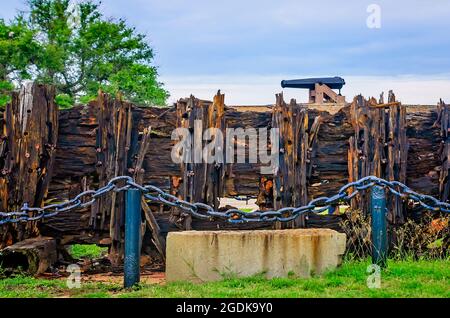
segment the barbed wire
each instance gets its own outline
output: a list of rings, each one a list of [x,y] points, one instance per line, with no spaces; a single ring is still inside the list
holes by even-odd
[[[177,208],[188,214],[200,219],[212,221],[219,219],[227,221],[234,224],[254,222],[289,222],[306,213],[320,213],[330,209],[331,207],[347,203],[358,194],[375,186],[383,187],[391,193],[405,201],[410,200],[416,203],[426,210],[437,212],[450,213],[450,203],[440,201],[430,195],[419,194],[400,182],[396,181],[389,181],[373,176],[369,176],[342,186],[336,195],[329,197],[319,197],[312,200],[305,206],[293,207],[286,207],[276,210],[248,212],[233,208],[222,212],[216,211],[212,206],[202,203],[191,203],[177,197],[153,185],[141,185],[135,182],[131,176],[121,176],[112,179],[104,186],[96,190],[90,190],[82,192],[72,199],[61,203],[57,203],[41,207],[30,207],[26,204],[17,212],[0,212],[0,224],[37,221],[53,217],[60,213],[91,206],[100,198],[105,196],[112,192],[118,193],[131,189],[139,189],[147,200]]]

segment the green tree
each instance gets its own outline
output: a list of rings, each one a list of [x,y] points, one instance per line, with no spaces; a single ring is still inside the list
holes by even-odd
[[[23,80],[32,79],[32,65],[39,52],[39,45],[35,39],[35,33],[27,27],[27,23],[22,16],[18,16],[14,21],[8,24],[2,19],[0,19],[0,106],[4,106],[9,100],[9,93],[14,87],[13,82],[19,83]]]
[[[0,24],[0,41],[12,26],[19,25],[24,31],[21,40],[30,37],[32,46],[24,48],[23,53],[13,65],[6,63],[6,67],[15,71],[7,71],[5,79],[12,80],[11,73],[17,76],[16,80],[31,79],[44,83],[55,85],[66,105],[70,98],[83,101],[97,95],[99,88],[111,93],[121,92],[125,99],[143,105],[160,105],[165,104],[168,94],[159,81],[157,69],[153,65],[153,52],[146,40],[146,36],[139,33],[122,19],[106,19],[100,11],[100,3],[88,0],[82,1],[75,5],[68,0],[28,0],[29,12],[18,17],[10,25]],[[0,55],[0,64],[3,61]],[[9,45],[19,45],[11,43]]]

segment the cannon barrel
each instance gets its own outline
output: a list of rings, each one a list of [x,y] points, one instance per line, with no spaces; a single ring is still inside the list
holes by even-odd
[[[308,78],[304,79],[284,80],[281,83],[281,88],[295,88],[310,89],[314,89],[316,84],[323,84],[327,85],[330,89],[341,89],[345,84],[345,80],[340,77],[330,77],[326,78]]]

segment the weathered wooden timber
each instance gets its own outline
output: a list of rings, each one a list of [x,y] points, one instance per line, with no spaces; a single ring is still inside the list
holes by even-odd
[[[236,191],[235,195],[256,195],[259,190],[260,175],[259,173],[261,166],[260,162],[254,164],[247,163],[236,163],[227,165],[227,177],[225,181],[228,186],[226,192],[227,195]],[[225,117],[227,128],[236,129],[241,128],[245,129],[252,128],[269,128],[270,130],[272,119],[272,110],[263,112],[249,111],[239,111],[233,108],[225,109]],[[247,159],[249,156],[248,145],[245,145],[245,155]]]
[[[448,167],[446,163],[445,147],[448,137],[446,133],[447,105],[441,103],[439,107],[400,106],[397,102],[379,100],[366,116],[352,113],[352,106],[345,106],[337,112],[329,112],[305,107],[302,124],[307,121],[308,128],[297,135],[301,138],[299,144],[307,146],[306,168],[299,160],[302,168],[297,180],[301,186],[297,194],[303,198],[306,192],[308,199],[326,195],[334,195],[339,188],[357,176],[354,162],[357,149],[364,151],[366,139],[370,149],[365,151],[374,163],[369,170],[369,174],[381,170],[388,179],[394,173],[394,179],[406,177],[406,184],[420,192],[448,198]],[[174,142],[171,138],[172,131],[181,125],[183,114],[179,114],[177,107],[163,108],[149,107],[141,108],[101,95],[99,99],[87,105],[80,105],[68,110],[59,110],[58,130],[52,130],[57,138],[53,169],[46,172],[52,176],[48,191],[38,190],[45,199],[54,198],[58,201],[72,198],[83,190],[92,189],[104,184],[109,177],[120,174],[135,175],[139,169],[139,179],[177,194],[188,170],[171,160],[171,153]],[[40,234],[55,237],[62,245],[77,242],[108,245],[121,243],[122,212],[118,206],[120,198],[111,199],[118,204],[103,202],[95,208],[64,213],[55,218],[39,223]],[[273,201],[272,185],[273,176],[261,175],[259,164],[246,163],[227,164],[220,170],[218,186],[205,187],[197,199],[214,204],[221,191],[224,196],[241,195],[256,195],[261,191],[268,191],[268,201]],[[254,128],[273,127],[274,108],[266,107],[261,111],[226,107],[221,93],[212,102],[198,101],[204,109],[204,114],[200,119],[205,122],[205,127],[212,127],[219,124],[220,128]],[[147,215],[147,221],[153,233],[160,232],[158,247],[163,250],[163,236],[169,231],[180,230],[174,222],[169,210],[157,204],[148,204],[154,217]],[[268,228],[271,224],[235,226],[221,222],[209,222],[194,219],[190,226],[194,229]],[[340,216],[325,217],[312,215],[305,226],[336,227]],[[8,143],[11,137],[5,133],[0,151],[0,162],[3,166],[7,163]],[[143,131],[152,126],[147,152],[139,152],[139,144],[146,135]],[[53,107],[53,99],[48,96],[40,101],[47,107]],[[370,133],[384,136],[387,145],[372,137]],[[4,121],[5,132],[12,128],[14,121]],[[213,173],[214,169],[200,165],[199,171]],[[12,105],[19,105],[19,95],[15,94]],[[358,120],[359,129],[357,134],[354,120]],[[223,114],[219,116],[217,105],[223,110]],[[370,137],[364,139],[365,129]],[[4,239],[7,244],[12,244],[12,240]],[[185,107],[190,99],[184,99]],[[3,176],[0,181],[7,184]]]
[[[320,112],[321,118],[321,123],[320,128],[317,134],[317,146],[313,148],[316,152],[312,159],[312,171],[308,190],[309,198],[313,198],[326,195],[326,196],[334,194],[341,187],[347,183],[349,179],[347,154],[349,147],[349,139],[354,133],[350,118],[350,107],[345,107],[333,115],[325,112]],[[310,113],[315,114],[316,110],[311,110]]]
[[[395,101],[395,95],[390,90],[388,104],[385,104],[382,95],[378,103],[374,98],[367,100],[360,95],[356,97],[350,107],[351,119],[355,134],[349,140],[348,165],[349,181],[354,181],[370,175],[374,175],[391,181],[395,180],[406,183],[406,170],[408,150],[408,142],[406,136],[406,107]],[[404,218],[404,203],[397,197],[390,197],[388,203],[389,219],[392,223],[403,222]],[[354,200],[353,205],[367,214],[369,205],[367,196],[362,195]]]
[[[46,197],[53,170],[58,132],[58,109],[54,101],[54,89],[38,84],[28,83],[17,93],[13,93],[11,102],[7,105],[4,114],[5,123],[0,155],[1,174],[0,179],[0,206],[3,211],[17,211],[25,202],[31,207],[40,207]],[[38,235],[39,229],[35,221],[24,224],[11,224],[0,227],[0,247],[14,243]]]
[[[308,199],[307,190],[310,176],[311,154],[313,149],[309,146],[313,144],[315,135],[311,134],[312,138],[310,142],[309,123],[309,118],[307,109],[298,105],[296,101],[292,99],[289,105],[285,104],[282,93],[276,95],[276,103],[272,117],[272,129],[278,128],[279,134],[279,167],[274,171],[273,178],[273,208],[278,209],[288,206],[297,206],[306,205]],[[301,216],[289,225],[295,227],[305,227],[305,216]],[[321,121],[316,119],[316,124]],[[314,129],[318,129],[317,124]],[[277,224],[278,228],[282,224]]]
[[[223,164],[225,151],[223,135],[225,130],[224,111],[224,100],[225,96],[219,91],[215,97],[213,103],[205,102],[199,100],[192,96],[186,101],[179,101],[177,104],[177,122],[181,128],[185,128],[189,135],[184,137],[187,143],[191,148],[189,149],[185,147],[181,149],[180,161],[181,179],[181,187],[178,193],[180,196],[191,202],[204,202],[213,206],[217,209],[219,205],[218,198],[223,196],[224,162]],[[209,153],[210,158],[217,158],[219,162],[213,163],[206,163],[203,150],[208,142],[216,146],[218,153]],[[209,132],[208,140],[204,140],[205,132]]]
[[[2,265],[2,269],[6,271],[10,270],[13,271],[18,268],[22,271],[32,275],[37,275],[42,274],[57,261],[57,245],[55,239],[48,237],[36,237],[23,240],[7,247],[2,250],[2,254],[0,256],[0,264]]]
[[[440,152],[439,151],[442,141],[440,134],[441,129],[436,123],[438,116],[437,107],[426,107],[410,106],[407,110],[406,133],[409,145],[406,176],[406,184],[412,188],[422,193],[429,194],[439,197],[439,172],[441,168]]]
[[[441,200],[446,201],[449,199],[450,191],[449,175],[450,167],[450,105],[445,104],[441,99],[438,105],[438,118],[434,126],[440,127],[441,144],[439,148],[439,152],[441,164],[441,167],[439,175],[439,192]]]

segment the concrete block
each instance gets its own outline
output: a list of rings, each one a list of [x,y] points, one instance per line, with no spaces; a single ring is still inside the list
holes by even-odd
[[[258,274],[264,274],[267,278],[278,277],[286,277],[292,274],[301,277],[308,277],[313,273],[320,274],[329,269],[333,269],[340,265],[346,244],[346,235],[329,229],[290,229],[288,230],[256,230],[234,231],[200,231],[170,232],[167,237],[166,270],[167,281],[183,281],[200,282],[220,280],[228,276],[248,277]]]

